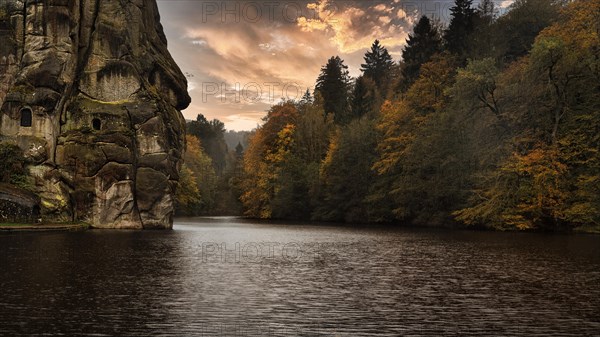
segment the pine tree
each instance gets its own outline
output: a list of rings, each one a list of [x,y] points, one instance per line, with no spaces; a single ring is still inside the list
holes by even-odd
[[[431,22],[427,16],[422,16],[419,21],[415,26],[413,32],[406,41],[407,43],[403,50],[402,55],[404,64],[402,68],[402,73],[403,77],[401,87],[402,91],[406,91],[411,84],[415,82],[419,75],[420,66],[429,61],[433,55],[441,51],[441,39],[436,27]]]
[[[469,40],[469,58],[474,59],[480,59],[488,57],[495,57],[496,49],[494,44],[495,34],[493,25],[498,15],[498,11],[492,0],[482,0],[477,7],[473,21],[474,26],[472,34]]]
[[[307,87],[306,91],[302,97],[300,101],[300,104],[303,105],[308,104],[312,104],[314,101],[314,99],[311,94],[308,88]]]
[[[244,148],[241,143],[242,142],[238,142],[237,146],[235,148],[236,158],[238,159],[242,158],[244,150]]]
[[[497,16],[498,14],[498,10],[495,6],[494,2],[491,0],[482,0],[479,4],[477,8],[477,13],[479,17],[487,19],[490,22],[494,20]]]
[[[370,77],[361,76],[356,79],[353,91],[351,105],[353,118],[359,118],[370,113],[373,113],[378,110],[381,104],[381,97],[374,82]]]
[[[329,59],[327,64],[321,68],[321,72],[317,80],[315,91],[318,91],[323,99],[323,106],[326,114],[333,113],[335,122],[339,124],[344,124],[350,120],[349,111],[349,99],[348,95],[350,83],[350,78],[348,68],[340,57],[336,56]]]
[[[472,0],[455,0],[455,5],[450,8],[452,18],[448,27],[444,35],[447,50],[454,54],[463,55],[466,53],[469,45],[468,38],[474,28],[474,23],[475,11],[472,7]]]
[[[375,40],[370,50],[364,56],[365,63],[361,65],[361,71],[363,72],[363,76],[367,77],[373,80],[381,93],[386,93],[388,84],[389,84],[390,74],[394,64],[391,56],[386,48],[380,45],[380,41]]]

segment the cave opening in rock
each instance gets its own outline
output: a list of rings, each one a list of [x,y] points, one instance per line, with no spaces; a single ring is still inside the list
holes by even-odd
[[[92,121],[92,128],[95,130],[101,130],[101,123],[100,119],[96,118],[95,117]]]
[[[23,127],[31,127],[32,125],[32,112],[30,108],[22,108],[20,112],[20,126]]]

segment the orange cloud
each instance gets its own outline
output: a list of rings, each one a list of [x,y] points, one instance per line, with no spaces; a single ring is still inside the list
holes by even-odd
[[[316,11],[317,18],[299,17],[297,23],[303,32],[312,32],[319,31],[329,34],[329,39],[343,55],[369,48],[375,39],[379,39],[389,48],[404,45],[408,34],[404,30],[405,18],[392,18],[388,16],[380,16],[381,14],[368,13],[365,9],[350,6],[342,9],[333,5],[327,0],[320,0],[319,2],[307,4],[307,8]],[[393,8],[384,4],[380,4],[371,8],[377,12],[392,12]]]
[[[351,75],[358,76],[364,53],[376,38],[398,59],[409,30],[411,15],[400,17],[401,3],[390,1],[373,2],[369,1],[339,1],[313,0],[292,20],[280,14],[282,7],[276,8],[274,20],[269,17],[266,5],[263,9],[263,19],[258,21],[238,19],[231,15],[225,21],[220,13],[206,16],[200,1],[159,1],[162,20],[169,42],[169,49],[181,69],[189,75],[189,90],[193,104],[184,112],[185,118],[194,119],[200,112],[210,119],[217,118],[223,121],[228,129],[250,129],[255,127],[270,106],[284,96],[283,86],[293,86],[302,94],[306,88],[312,89],[321,68],[331,56],[338,55],[346,61]],[[242,89],[253,84],[260,86],[263,95],[259,100],[235,99]],[[222,85],[225,92],[206,95],[206,83]],[[226,1],[227,9],[235,8],[234,1]],[[277,90],[270,93],[268,86],[277,84]],[[290,88],[288,94],[293,97],[295,93]],[[263,4],[262,0],[251,3]]]

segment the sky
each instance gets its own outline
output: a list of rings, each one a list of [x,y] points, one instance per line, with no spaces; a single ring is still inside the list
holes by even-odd
[[[158,0],[161,22],[168,40],[169,51],[188,79],[188,90],[192,99],[191,106],[182,112],[189,121],[202,113],[208,120],[215,118],[221,120],[228,130],[251,130],[259,125],[269,107],[283,99],[299,99],[307,88],[312,90],[321,68],[331,56],[339,55],[349,67],[351,77],[359,76],[363,56],[375,39],[379,39],[396,61],[400,61],[402,48],[415,22],[424,14],[432,18],[447,21],[452,2],[445,1],[365,0],[320,0],[306,1],[284,0]],[[506,8],[506,1],[499,4]]]

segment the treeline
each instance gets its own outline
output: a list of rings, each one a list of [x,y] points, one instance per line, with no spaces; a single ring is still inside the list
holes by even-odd
[[[365,55],[360,77],[352,80],[342,58],[332,57],[322,69],[312,96],[308,91],[300,101],[282,102],[270,108],[262,126],[255,131],[243,157],[243,173],[236,183],[246,216],[262,218],[308,219],[332,221],[411,223],[421,225],[458,224],[520,230],[557,230],[600,225],[600,0],[565,2],[542,0],[516,0],[501,17],[491,1],[485,0],[475,9],[470,0],[455,0],[447,28],[422,16],[407,40],[400,62],[395,62],[386,49],[376,41]]]
[[[238,188],[243,171],[242,155],[250,133],[245,131],[238,132],[232,131],[226,131],[223,123],[216,119],[209,121],[202,115],[198,115],[196,120],[187,122],[186,149],[183,166],[180,173],[180,179],[176,197],[176,215],[181,216],[212,215],[238,215],[242,213],[242,207],[239,197],[241,193]]]

